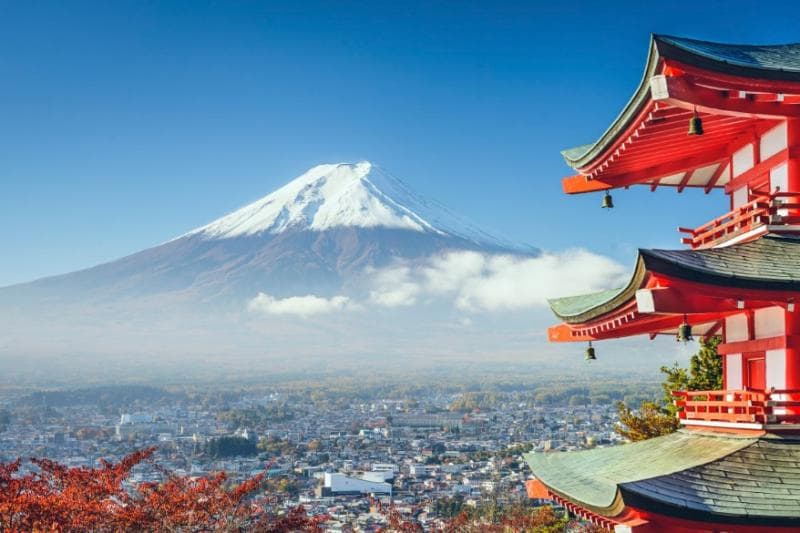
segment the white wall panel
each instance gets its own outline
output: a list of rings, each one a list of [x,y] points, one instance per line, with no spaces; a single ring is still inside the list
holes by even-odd
[[[754,148],[752,142],[734,153],[732,157],[733,167],[733,176],[736,177],[754,166]]]
[[[748,202],[748,191],[747,186],[743,186],[733,192],[733,207],[734,209],[742,206]]]
[[[788,191],[788,168],[786,163],[783,163],[771,169],[770,174],[770,191],[774,191],[777,187],[781,191],[785,192]]]
[[[779,336],[785,334],[785,312],[783,308],[779,307],[769,307],[771,308],[757,309],[754,313],[754,318],[755,338],[759,339]]]
[[[770,192],[774,191],[777,189],[784,192],[788,190],[788,165],[784,163],[771,169],[770,174]],[[788,215],[788,209],[778,209],[777,214],[783,216]]]
[[[766,350],[766,385],[767,389],[773,387],[777,389],[786,389],[786,353],[785,349]]]
[[[787,146],[787,126],[786,122],[782,122],[782,123],[765,133],[760,140],[760,153],[762,161],[786,148]]]
[[[731,390],[741,389],[743,387],[742,378],[742,358],[741,354],[728,354],[725,361],[726,367],[725,385],[726,389]]]
[[[730,316],[725,318],[725,330],[726,336],[725,341],[726,343],[748,340],[747,317],[744,313],[740,314]]]

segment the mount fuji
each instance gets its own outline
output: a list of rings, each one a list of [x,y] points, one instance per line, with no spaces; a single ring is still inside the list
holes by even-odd
[[[0,289],[0,374],[11,379],[52,379],[85,381],[90,373],[95,380],[138,378],[185,379],[189,373],[217,379],[224,372],[242,377],[278,371],[297,372],[370,363],[385,369],[389,363],[403,369],[413,361],[427,365],[443,359],[462,362],[469,356],[481,359],[501,351],[526,356],[539,334],[531,325],[530,309],[544,309],[545,298],[563,291],[588,292],[616,282],[622,270],[617,263],[584,250],[544,252],[493,236],[437,203],[420,197],[401,181],[370,162],[317,165],[274,192],[231,213],[152,248],[91,268]]]
[[[13,300],[18,304],[92,302],[114,303],[121,299],[151,300],[167,295],[180,301],[196,300],[235,303],[264,291],[279,296],[336,291],[366,269],[382,267],[398,259],[416,259],[446,250],[469,250],[535,255],[536,249],[518,246],[484,232],[440,205],[418,196],[401,181],[368,161],[354,164],[325,164],[314,167],[276,191],[221,218],[160,245],[93,268],[0,289],[0,302]]]

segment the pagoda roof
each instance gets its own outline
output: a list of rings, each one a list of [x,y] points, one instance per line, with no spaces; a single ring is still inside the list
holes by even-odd
[[[692,281],[725,286],[758,290],[800,290],[800,239],[796,236],[787,236],[768,234],[756,240],[719,248],[688,250],[640,250],[640,254],[646,267],[650,270]]]
[[[758,239],[725,247],[690,250],[640,249],[632,278],[625,287],[582,295],[553,299],[548,302],[553,312],[561,319],[570,324],[585,323],[622,307],[635,298],[636,291],[645,286],[649,274],[656,273],[687,281],[717,286],[764,291],[800,291],[800,237],[769,234]]]
[[[708,191],[716,187],[724,187],[730,177],[725,164],[725,147],[748,131],[766,131],[783,119],[800,114],[800,44],[766,45],[725,44],[665,35],[652,35],[643,76],[633,95],[613,122],[595,142],[561,151],[566,163],[581,173],[564,180],[565,192],[578,193],[647,183],[653,188],[663,185],[676,186],[681,191],[686,187],[701,187]],[[699,112],[706,130],[702,141],[685,135],[688,118]]]
[[[681,430],[668,435],[628,444],[577,452],[559,453],[530,453],[525,455],[525,459],[533,472],[549,489],[598,513],[608,516],[618,515],[622,508],[619,491],[619,485],[659,478],[710,463],[749,446],[755,442],[756,438],[704,436]]]
[[[594,309],[602,307],[610,310],[616,307],[613,303],[617,297],[625,293],[625,287],[567,297],[551,299],[548,300],[551,309],[558,317],[568,321],[571,319],[575,320]]]
[[[728,44],[664,35],[654,35],[653,39],[658,44],[661,57],[671,57],[713,70],[721,70],[753,77],[768,77],[787,80],[800,80],[800,43],[771,45]]]
[[[628,506],[653,512],[695,520],[744,524],[781,526],[800,525],[800,441],[768,435],[759,438],[681,430],[672,434],[643,441],[606,448],[568,453],[529,453],[525,458],[537,478],[552,492],[594,513],[610,517],[619,516]]]

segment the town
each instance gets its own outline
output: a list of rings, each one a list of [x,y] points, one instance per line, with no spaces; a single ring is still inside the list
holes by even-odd
[[[49,392],[5,393],[0,402],[0,463],[27,457],[47,457],[69,466],[98,466],[100,458],[115,461],[136,450],[157,446],[155,461],[138,465],[125,483],[132,490],[140,482],[161,482],[166,475],[199,477],[224,470],[232,481],[242,481],[266,471],[268,497],[262,503],[278,510],[303,505],[308,513],[329,515],[328,530],[374,531],[386,522],[386,513],[379,512],[389,507],[423,525],[434,525],[459,513],[466,506],[512,505],[527,502],[524,483],[531,475],[521,456],[522,452],[571,450],[614,445],[622,440],[614,429],[618,421],[614,399],[621,399],[622,388],[595,386],[581,386],[457,392],[443,388],[398,386],[352,392],[342,389],[295,390],[290,387],[208,391],[170,390],[146,386],[114,386]],[[639,392],[644,396],[655,389],[644,386]]]

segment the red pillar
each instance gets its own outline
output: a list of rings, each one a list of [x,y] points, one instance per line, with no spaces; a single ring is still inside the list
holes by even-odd
[[[800,301],[795,306],[795,312],[785,311],[785,324],[786,328],[785,333],[787,337],[786,356],[786,389],[800,389],[800,307]]]

